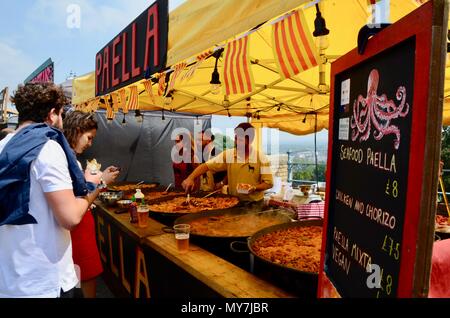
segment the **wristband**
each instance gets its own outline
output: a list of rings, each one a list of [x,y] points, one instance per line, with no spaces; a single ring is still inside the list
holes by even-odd
[[[97,188],[97,185],[95,183],[91,182],[86,182],[86,185],[89,193],[90,193],[94,192]]]

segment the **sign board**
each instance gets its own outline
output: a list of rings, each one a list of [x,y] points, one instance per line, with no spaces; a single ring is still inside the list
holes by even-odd
[[[96,96],[104,95],[125,86],[137,81],[143,79],[146,73],[151,75],[164,69],[166,64],[168,36],[168,0],[157,0],[101,50],[96,55]]]
[[[38,83],[49,82],[53,83],[54,81],[54,64],[50,57],[47,61],[46,61],[31,74],[24,82],[24,84],[31,83]]]
[[[128,234],[122,231],[101,212],[96,212],[95,216],[96,230],[98,246],[100,257],[105,270],[112,274],[116,281],[116,289],[123,295],[136,298],[150,298],[150,287],[149,266],[148,257],[139,243]]]
[[[440,133],[442,121],[442,103],[447,25],[447,9],[442,0],[427,3],[401,20],[385,29],[370,39],[363,55],[358,55],[356,48],[332,64],[331,79],[331,95],[329,147],[327,173],[327,196],[319,289],[319,297],[363,297],[367,298],[402,297],[426,297],[429,282],[436,202],[438,165],[440,153]]]

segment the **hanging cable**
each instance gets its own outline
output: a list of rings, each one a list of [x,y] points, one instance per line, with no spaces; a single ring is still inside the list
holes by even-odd
[[[306,121],[308,113],[305,113],[305,116],[303,120],[302,121],[305,125]]]
[[[210,86],[211,84],[210,90],[211,94],[216,95],[220,93],[221,88],[221,84],[220,77],[217,66],[218,65],[218,61],[224,49],[220,49],[212,54],[213,57],[215,57],[215,65],[214,70],[211,76]]]

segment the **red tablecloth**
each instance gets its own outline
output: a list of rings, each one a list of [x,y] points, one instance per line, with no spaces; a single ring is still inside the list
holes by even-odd
[[[432,264],[430,284],[429,297],[432,298],[450,298],[450,239],[447,239],[434,242],[432,256]]]
[[[312,219],[323,218],[324,216],[324,211],[325,203],[324,201],[315,203],[302,204],[298,204],[276,200],[274,199],[270,199],[268,204],[272,206],[278,206],[293,209],[296,213],[298,220]]]

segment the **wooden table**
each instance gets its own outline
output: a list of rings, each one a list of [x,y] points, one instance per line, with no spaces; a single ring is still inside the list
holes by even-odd
[[[122,210],[121,208],[115,207],[108,207],[99,201],[96,201],[95,203],[105,216],[111,220],[113,224],[119,227],[123,231],[130,235],[135,239],[142,243],[144,238],[148,237],[146,236],[159,235],[165,233],[162,229],[165,226],[157,222],[153,222],[152,218],[146,228],[139,228],[137,223],[130,223],[130,216],[129,212],[118,214],[114,212]]]
[[[150,218],[148,228],[140,229],[136,225],[129,223],[129,213],[119,214],[113,213],[119,208],[107,207],[97,201],[97,207],[94,212],[100,253],[104,267],[104,278],[109,286],[118,297],[156,297],[160,298],[175,297],[215,297],[238,298],[290,298],[292,295],[213,254],[191,243],[189,252],[181,255],[177,250],[174,235],[165,233],[162,229],[164,225]]]

